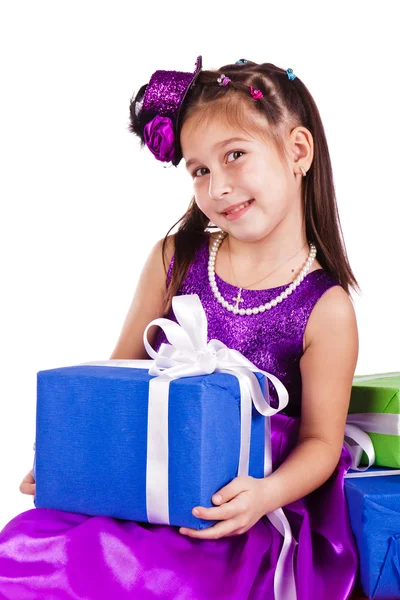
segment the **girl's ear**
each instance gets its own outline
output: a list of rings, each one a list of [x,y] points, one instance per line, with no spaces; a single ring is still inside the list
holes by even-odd
[[[313,137],[310,131],[306,127],[300,126],[292,130],[290,135],[291,139],[291,150],[293,158],[293,162],[296,166],[297,162],[301,162],[301,166],[304,167],[306,171],[308,171],[312,162],[314,154],[314,146]]]

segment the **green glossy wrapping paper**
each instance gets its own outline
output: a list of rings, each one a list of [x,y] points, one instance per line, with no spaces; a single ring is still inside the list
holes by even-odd
[[[388,373],[354,377],[349,410],[350,415],[360,415],[368,420],[368,424],[361,427],[370,435],[375,451],[375,465],[400,468],[400,373]],[[360,463],[367,464],[367,458],[364,452]]]

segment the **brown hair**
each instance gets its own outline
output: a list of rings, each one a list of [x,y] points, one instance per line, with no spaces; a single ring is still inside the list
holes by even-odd
[[[289,80],[286,71],[270,63],[258,64],[249,61],[244,64],[225,65],[216,71],[202,71],[186,98],[181,110],[180,125],[193,115],[201,121],[222,114],[227,121],[245,130],[254,126],[254,116],[260,116],[267,120],[269,128],[262,133],[273,143],[281,158],[285,158],[284,136],[297,126],[303,126],[312,133],[314,144],[314,154],[313,161],[302,185],[302,206],[307,240],[315,244],[321,266],[336,278],[349,295],[349,287],[360,290],[348,261],[338,212],[330,157],[324,129],[317,106],[309,91],[300,79]],[[167,238],[172,229],[179,224],[178,229],[174,235],[174,261],[171,280],[167,290],[165,314],[170,309],[172,298],[177,292],[185,277],[196,252],[204,239],[209,236],[209,219],[198,207],[193,197],[186,212],[167,232],[162,247],[164,266],[167,272],[168,266],[165,259]],[[255,102],[248,91],[250,85],[263,91],[263,97]],[[232,80],[227,86],[220,86],[217,81],[218,75],[223,74]],[[131,104],[131,118],[133,112],[134,100]]]

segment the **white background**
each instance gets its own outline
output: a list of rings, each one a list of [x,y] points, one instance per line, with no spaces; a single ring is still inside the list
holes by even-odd
[[[196,57],[202,53],[204,68],[217,68],[242,57],[293,69],[311,91],[321,112],[331,153],[341,221],[350,262],[363,293],[354,297],[360,336],[360,350],[357,374],[400,370],[399,333],[399,182],[398,27],[393,13],[396,2],[337,1],[333,3],[211,2],[154,3],[138,2],[42,1],[0,4],[0,130],[1,272],[0,527],[18,513],[33,507],[32,497],[20,495],[18,485],[32,464],[35,430],[36,372],[41,370],[109,357],[115,346],[143,264],[151,247],[184,212],[191,197],[191,180],[181,167],[166,169],[128,132],[128,108],[131,95],[158,69],[193,71]]]

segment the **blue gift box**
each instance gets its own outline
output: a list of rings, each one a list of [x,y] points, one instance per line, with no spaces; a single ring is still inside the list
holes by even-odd
[[[360,559],[360,579],[363,590],[368,598],[379,599],[392,599],[400,598],[400,476],[388,474],[384,476],[375,476],[353,477],[345,479],[345,491],[347,499],[351,524],[357,545]],[[377,474],[376,470],[372,469],[371,475]]]
[[[40,371],[37,376],[37,404],[35,468],[36,480],[35,506],[93,515],[99,515],[144,522],[148,521],[146,502],[146,466],[149,381],[153,378],[146,369],[105,366],[80,365]],[[240,450],[240,391],[238,379],[229,373],[216,372],[212,374],[180,378],[170,382],[168,405],[168,499],[170,524],[200,529],[211,526],[213,522],[199,519],[193,516],[191,510],[196,506],[210,507],[212,495],[237,476]],[[258,478],[264,477],[264,434],[265,418],[253,408],[252,415],[249,474]],[[264,386],[264,375],[256,373],[262,391]]]

